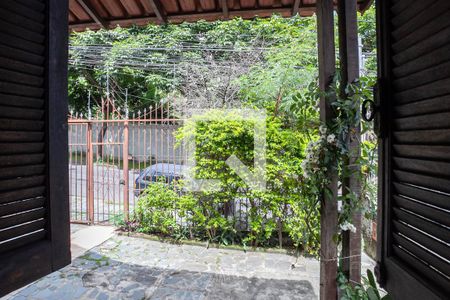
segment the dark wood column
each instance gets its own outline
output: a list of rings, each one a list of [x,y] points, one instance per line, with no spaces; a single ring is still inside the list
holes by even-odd
[[[321,202],[321,239],[320,262],[320,299],[325,300],[332,300],[337,298],[337,286],[336,282],[337,272],[337,246],[334,240],[337,230],[337,186],[338,178],[335,170],[330,170],[328,175],[331,180],[329,188],[333,193],[322,195]],[[318,53],[319,71],[319,83],[321,91],[326,91],[330,88],[336,69],[334,29],[334,21],[333,10],[334,12],[333,0],[317,0],[317,7]],[[320,114],[322,122],[327,123],[333,119],[334,114],[331,105],[335,98],[323,96],[320,101]]]
[[[340,61],[341,83],[341,97],[347,97],[345,87],[349,84],[355,82],[359,76],[359,50],[358,39],[357,16],[357,0],[338,0],[339,34],[339,49]],[[361,279],[361,212],[355,212],[352,223],[356,228],[355,234],[349,231],[343,232],[342,249],[342,257],[350,257],[342,261],[343,270],[352,282],[359,283]],[[361,134],[360,126],[351,129],[348,143],[348,147],[350,151],[350,159],[347,163],[351,172],[348,177],[342,179],[342,192],[345,194],[352,192],[358,197],[360,197],[361,191],[361,185],[359,177],[360,168],[357,162],[360,155],[360,148]]]

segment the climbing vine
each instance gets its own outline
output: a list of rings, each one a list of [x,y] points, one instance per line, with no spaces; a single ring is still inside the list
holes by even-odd
[[[328,194],[332,193],[328,186],[330,183],[330,173],[335,173],[340,178],[345,178],[356,171],[350,169],[347,162],[351,160],[354,155],[348,145],[356,127],[361,124],[360,105],[361,101],[366,99],[366,94],[362,91],[363,87],[357,83],[346,85],[345,90],[347,97],[343,97],[339,96],[341,87],[339,83],[339,77],[335,76],[332,87],[325,96],[337,99],[332,102],[332,108],[335,116],[328,124],[321,124],[318,130],[318,138],[309,143],[306,150],[306,157],[302,163],[303,174],[308,187],[304,192],[309,193],[310,198],[320,199],[324,193]],[[348,230],[354,231],[355,227],[351,223],[351,217],[356,210],[362,207],[361,198],[350,190],[338,197],[337,201],[342,201],[342,208],[339,215],[338,225],[342,232]],[[362,178],[363,174],[359,171],[356,175]]]
[[[373,192],[370,186],[371,177],[374,173],[373,166],[373,155],[377,145],[371,142],[361,143],[362,153],[353,153],[353,149],[349,145],[352,138],[360,138],[354,133],[355,128],[362,126],[364,132],[371,127],[361,123],[360,103],[371,98],[372,94],[367,92],[373,83],[369,80],[364,79],[344,87],[340,85],[340,77],[336,76],[327,94],[323,96],[333,99],[332,106],[334,117],[330,122],[321,124],[318,130],[317,138],[309,143],[306,149],[306,157],[302,163],[303,175],[308,189],[304,190],[308,198],[316,200],[316,205],[312,207],[317,210],[319,202],[325,193],[327,199],[333,199],[329,186],[331,182],[330,174],[335,174],[341,179],[351,176],[357,176],[362,184],[361,195],[351,190],[344,191],[335,199],[342,204],[339,212],[337,225],[339,230],[335,240],[338,245],[342,242],[342,233],[346,231],[356,232],[356,228],[352,223],[352,217],[356,211],[362,211],[367,193]],[[389,299],[381,296],[377,289],[372,273],[368,269],[368,279],[364,277],[364,283],[360,285],[351,284],[343,272],[339,272],[337,280],[342,294],[342,299]],[[352,168],[350,162],[359,165],[361,168]],[[368,210],[373,210],[371,202]]]

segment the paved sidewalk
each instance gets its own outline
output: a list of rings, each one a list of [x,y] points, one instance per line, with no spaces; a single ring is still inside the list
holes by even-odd
[[[237,299],[317,299],[317,295],[319,267],[318,262],[313,259],[302,258],[298,260],[294,257],[282,254],[251,252],[223,249],[208,249],[198,246],[168,244],[144,239],[119,236],[115,236],[102,244],[96,247],[77,259],[69,266],[41,279],[6,298],[18,300],[25,299],[100,299]]]

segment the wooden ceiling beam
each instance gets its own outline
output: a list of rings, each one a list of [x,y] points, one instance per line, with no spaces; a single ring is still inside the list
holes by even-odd
[[[302,0],[295,0],[293,5],[292,12],[292,16],[295,16],[298,12],[299,14],[299,10],[302,3]]]
[[[96,12],[95,8],[92,7],[90,3],[85,0],[76,0],[79,4],[85,11],[94,21],[97,24],[101,27],[106,29],[108,26],[107,22]]]
[[[166,14],[163,6],[159,0],[146,0],[150,5],[155,13],[159,21],[160,22],[164,24],[167,23],[167,16]]]
[[[250,19],[256,16],[263,17],[268,17],[275,13],[275,14],[279,14],[284,17],[290,17],[292,12],[292,7],[286,7],[284,8],[256,9],[257,10],[233,10],[228,12],[229,18],[241,17],[244,19]],[[184,22],[194,22],[198,20],[214,21],[223,18],[223,11],[217,11],[215,12],[182,14],[176,15],[168,15],[166,18],[167,22],[176,24]],[[118,25],[125,27],[133,25],[145,25],[149,23],[157,23],[161,21],[158,17],[138,17],[134,18],[125,18],[106,21],[107,27],[112,28]],[[93,29],[98,29],[99,25],[95,23],[76,23],[69,25],[69,28],[74,31],[82,31],[88,28]],[[306,6],[301,8],[302,13],[306,15],[312,15],[315,11],[315,7],[311,6]]]

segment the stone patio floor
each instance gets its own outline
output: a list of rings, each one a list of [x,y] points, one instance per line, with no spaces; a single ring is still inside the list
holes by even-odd
[[[317,299],[319,283],[319,263],[316,259],[302,257],[298,258],[284,254],[261,252],[247,252],[229,249],[219,249],[188,245],[177,245],[159,242],[146,239],[114,235],[105,242],[73,260],[72,264],[37,281],[20,290],[13,293],[2,299],[47,299],[63,300],[78,299],[97,299],[101,300],[112,299]],[[72,226],[72,233],[77,232],[81,227]],[[365,268],[370,267],[370,261],[365,260]]]

